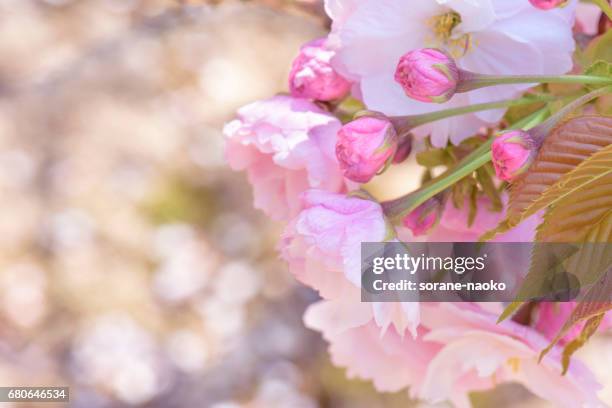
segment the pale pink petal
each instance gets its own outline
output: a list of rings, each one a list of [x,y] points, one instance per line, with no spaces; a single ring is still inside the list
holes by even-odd
[[[372,319],[371,308],[368,304],[344,299],[340,300],[320,301],[309,306],[304,315],[304,322],[307,327],[319,330],[331,337],[336,336],[350,329],[366,325]]]
[[[597,34],[598,30],[598,25],[601,14],[601,9],[595,4],[580,2],[576,8],[576,15],[577,25],[579,25],[582,32],[588,35],[593,35]]]
[[[286,96],[277,96],[272,98],[252,103],[239,109],[237,119],[230,122],[223,128],[226,139],[225,156],[232,169],[245,170],[253,187],[254,205],[274,219],[285,221],[300,210],[299,194],[308,188],[315,187],[335,192],[345,191],[346,187],[334,153],[335,138],[341,124],[336,118],[310,101]]]

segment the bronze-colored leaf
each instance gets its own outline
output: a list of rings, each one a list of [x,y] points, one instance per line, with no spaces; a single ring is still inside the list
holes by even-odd
[[[565,272],[578,279],[578,288],[587,288],[600,280],[601,276],[608,271],[612,263],[612,252],[608,243],[612,243],[612,144],[596,153],[562,178],[538,200],[548,202],[551,207],[547,212],[542,223],[538,228],[536,242],[559,242],[574,243],[576,250],[565,262]]]
[[[529,208],[529,215],[547,207],[549,203],[545,201],[539,201],[537,205],[532,205],[543,193],[557,182],[561,177],[575,168],[583,161],[598,151],[612,143],[612,117],[587,115],[568,120],[554,129],[546,139],[529,171],[519,179],[512,183],[509,192],[509,202],[506,218],[493,230],[486,233],[481,239],[486,240],[493,238],[496,234],[507,231],[516,226],[528,216],[526,212]]]
[[[540,353],[540,359],[547,354],[558,341],[576,324],[582,321],[592,319],[598,316],[603,316],[608,310],[612,309],[612,301],[602,299],[608,299],[612,289],[612,283],[611,270],[608,270],[597,284],[592,286],[579,300],[576,307],[570,316],[548,346]]]
[[[591,287],[585,294],[591,296],[590,301],[608,299],[612,291],[612,287],[606,287],[601,279],[609,269],[612,262],[612,252],[609,245],[612,240],[612,208],[608,207],[606,213],[596,222],[591,225],[582,236],[576,236],[571,245],[565,245],[543,248],[547,243],[535,243],[532,252],[530,270],[521,285],[517,294],[517,300],[509,304],[500,316],[498,321],[503,321],[515,312],[524,303],[523,299],[535,299],[548,296],[554,291],[550,288],[555,285],[555,276],[574,276],[577,280],[576,286],[583,289]],[[548,211],[543,224],[555,226],[555,209]],[[563,235],[558,242],[568,242]],[[594,292],[597,287],[608,292]],[[567,291],[572,289],[569,282]],[[564,224],[559,219],[558,224]]]
[[[584,161],[573,170],[560,178],[557,183],[547,190],[524,211],[524,216],[528,217],[539,209],[545,206],[551,207],[539,228],[536,238],[537,242],[582,242],[585,235],[591,231],[593,226],[599,223],[602,219],[612,208],[612,143]],[[609,237],[599,237],[606,242]]]
[[[567,259],[576,253],[577,249],[572,245],[560,245],[552,246],[548,244],[534,243],[531,251],[530,270],[522,281],[517,293],[514,301],[508,305],[499,317],[498,322],[501,322],[517,311],[527,300],[537,301],[542,299],[546,299],[550,301],[559,300],[555,295],[566,296],[572,291],[575,282],[569,282],[565,264]]]
[[[582,238],[582,242],[576,247],[576,252],[571,255],[565,263],[566,273],[572,274],[578,281],[579,288],[587,288],[599,281],[603,274],[607,272],[612,264],[612,252],[610,244],[612,241],[612,209],[609,209],[596,223],[595,222]]]
[[[597,330],[605,314],[606,313],[601,313],[601,314],[591,317],[585,324],[579,335],[564,347],[562,357],[562,376],[566,373],[569,367],[571,356],[588,341],[588,340]]]

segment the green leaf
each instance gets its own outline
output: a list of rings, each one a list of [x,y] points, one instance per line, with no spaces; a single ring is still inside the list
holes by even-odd
[[[429,149],[416,154],[416,160],[418,164],[427,168],[431,168],[439,166],[448,166],[452,164],[453,160],[446,149]]]
[[[478,204],[478,190],[476,186],[474,185],[471,189],[469,197],[469,205],[468,220],[467,224],[469,228],[472,226],[475,220],[477,214]]]
[[[562,110],[568,103],[568,98],[560,98],[553,101],[548,102],[546,105],[551,115],[553,115]],[[573,117],[582,116],[583,106],[582,108],[577,109],[565,118],[567,120]],[[586,95],[586,92],[579,94],[578,91],[575,95],[575,97]]]
[[[476,186],[476,181],[471,177],[466,177],[453,185],[451,193],[451,197],[454,207],[459,209],[463,208],[464,205],[467,199],[469,199],[471,195]]]
[[[491,169],[492,167],[490,163],[487,163],[486,165],[476,170],[476,178],[485,195],[491,200],[492,204],[490,210],[496,212],[501,211],[503,206],[500,191],[496,187],[492,179]]]
[[[612,63],[602,60],[597,60],[589,67],[585,71],[585,75],[598,76],[612,78]],[[588,84],[590,85],[585,85],[587,89],[592,90],[608,85],[604,84]]]
[[[496,323],[500,323],[515,313],[524,303],[523,301],[513,301],[506,307],[500,315]]]
[[[588,67],[585,71],[585,75],[599,76],[612,78],[612,63],[607,61],[601,60],[597,60]]]
[[[343,100],[334,110],[335,113],[342,122],[346,123],[352,120],[355,114],[366,109],[365,105],[360,101],[352,97],[348,97]]]
[[[520,120],[537,111],[546,105],[543,101],[539,103],[528,104],[522,105],[518,105],[510,107],[505,113],[504,118],[507,123],[514,123]]]
[[[421,177],[421,185],[431,180],[433,177],[431,170],[427,168],[423,173]]]
[[[506,218],[494,229],[484,234],[480,240],[489,240],[497,234],[510,230],[531,215],[547,207],[552,203],[539,198],[564,175],[576,168],[579,164],[598,151],[612,143],[612,117],[586,115],[576,118],[570,119],[554,129],[544,142],[534,162],[527,173],[511,184],[509,192],[509,200]]]
[[[585,50],[584,55],[588,62],[594,62],[600,60],[612,62],[612,30],[607,30],[605,33],[591,41]]]

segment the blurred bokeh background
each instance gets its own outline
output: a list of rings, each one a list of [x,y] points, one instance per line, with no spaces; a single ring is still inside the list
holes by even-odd
[[[331,366],[321,336],[304,328],[301,319],[304,308],[316,299],[316,294],[296,284],[274,252],[280,228],[251,207],[251,192],[243,175],[231,172],[223,162],[221,127],[240,105],[285,90],[288,67],[300,44],[324,34],[326,23],[320,2],[271,0],[218,2],[162,0],[0,0],[0,386],[71,386],[71,406],[87,408],[135,406],[158,407],[400,407],[418,405],[404,393],[378,394],[368,382],[345,379],[343,370]],[[517,387],[507,386],[477,398],[482,406],[547,406]],[[612,350],[608,339],[599,338],[581,353],[605,382],[611,378]],[[612,400],[609,388],[602,396]]]

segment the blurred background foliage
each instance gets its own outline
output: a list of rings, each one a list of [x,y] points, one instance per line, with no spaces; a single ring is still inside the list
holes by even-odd
[[[271,0],[254,1],[90,0],[0,0],[0,319],[0,385],[71,386],[71,406],[87,408],[135,406],[158,407],[401,407],[419,405],[404,393],[378,394],[368,382],[346,379],[344,370],[331,366],[321,336],[304,328],[301,319],[304,309],[317,295],[295,283],[274,251],[280,228],[251,207],[251,193],[244,176],[230,171],[223,163],[221,127],[240,105],[285,90],[288,66],[301,43],[324,34],[327,23],[320,2]],[[481,406],[543,406],[520,388],[509,386],[474,398]],[[599,364],[609,380],[612,350],[604,338],[593,342],[582,354]]]

